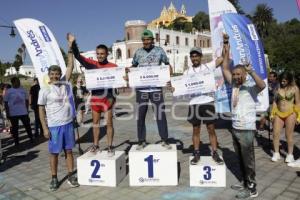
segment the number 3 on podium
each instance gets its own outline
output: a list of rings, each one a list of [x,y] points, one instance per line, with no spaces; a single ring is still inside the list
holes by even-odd
[[[204,173],[205,172],[207,173],[203,175],[203,178],[206,180],[210,180],[212,178],[211,171],[211,167],[209,166],[204,166],[203,169]]]

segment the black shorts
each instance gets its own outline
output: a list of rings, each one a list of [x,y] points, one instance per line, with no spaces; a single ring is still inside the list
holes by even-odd
[[[75,106],[77,111],[78,109],[84,111],[85,109],[84,99],[82,98],[76,98],[75,101]]]
[[[201,125],[201,121],[202,122],[206,124],[211,124],[216,122],[217,116],[215,110],[214,102],[206,104],[204,104],[198,105],[200,104],[190,105],[189,108],[188,117],[187,121],[193,125],[193,126],[197,126]]]

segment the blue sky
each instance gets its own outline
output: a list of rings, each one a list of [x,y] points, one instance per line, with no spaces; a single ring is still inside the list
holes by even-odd
[[[118,39],[124,39],[124,23],[128,20],[133,20],[140,19],[148,22],[159,16],[162,8],[165,4],[168,8],[170,4],[171,0],[85,0],[86,1],[73,0],[1,0],[0,5],[0,25],[11,25],[14,20],[21,18],[35,18],[45,23],[52,31],[61,47],[65,49],[67,45],[65,37],[67,32],[74,33],[78,41],[80,49],[83,51],[94,49],[96,45],[103,43],[109,46]],[[279,21],[283,22],[293,18],[300,18],[299,12],[296,4],[296,0],[240,0],[240,4],[245,12],[252,13],[258,3],[264,3],[273,8],[275,17]],[[14,38],[9,38],[10,29],[0,28],[0,61],[13,61],[18,48],[22,42],[19,34]],[[182,3],[186,5],[187,13],[192,16],[199,11],[207,12],[208,9],[207,0],[172,0],[177,9],[180,9]],[[30,62],[30,59],[25,62]]]

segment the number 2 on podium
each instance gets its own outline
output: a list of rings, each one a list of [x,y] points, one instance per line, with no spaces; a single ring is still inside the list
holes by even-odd
[[[91,178],[98,178],[99,180],[100,176],[101,175],[97,175],[98,172],[100,168],[100,162],[97,160],[92,160],[91,162],[91,166],[95,166],[95,167],[92,173]]]

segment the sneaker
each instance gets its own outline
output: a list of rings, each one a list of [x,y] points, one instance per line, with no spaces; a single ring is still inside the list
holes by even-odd
[[[273,155],[274,156],[270,159],[274,162],[276,162],[280,160],[281,158],[279,152],[274,152]]]
[[[219,165],[223,165],[224,163],[224,162],[221,156],[219,155],[217,151],[214,151],[212,157],[215,162]]]
[[[294,158],[293,154],[288,154],[285,160],[286,163],[291,163],[295,161]]]
[[[145,141],[141,141],[143,142],[139,142],[137,147],[136,148],[137,151],[139,151],[145,148],[147,144],[146,143]]]
[[[170,150],[168,149],[172,149],[172,146],[166,141],[168,140],[162,140],[161,145],[167,149]]]
[[[200,160],[200,153],[198,152],[194,152],[194,156],[190,162],[191,165],[197,165],[197,164]]]
[[[93,144],[90,148],[89,151],[90,152],[95,154],[100,150],[98,145]]]
[[[107,156],[109,157],[113,157],[115,155],[115,151],[114,151],[113,147],[108,147]]]
[[[50,183],[50,188],[49,186],[50,191],[56,191],[58,188],[59,183],[58,185],[58,179],[56,178],[52,178],[51,182]]]
[[[79,187],[80,186],[76,177],[74,176],[72,176],[68,178],[67,183],[72,187]]]
[[[299,167],[300,169],[300,159],[297,160],[293,162],[288,163],[287,165],[290,167]]]
[[[236,184],[232,185],[231,184],[231,189],[235,190],[240,191],[246,188],[245,187],[245,186],[243,182],[239,183]]]
[[[258,196],[258,193],[256,189],[251,189],[253,190],[246,188],[242,189],[244,190],[240,190],[240,192],[235,196],[238,200],[239,199],[254,198]]]

